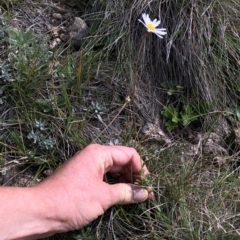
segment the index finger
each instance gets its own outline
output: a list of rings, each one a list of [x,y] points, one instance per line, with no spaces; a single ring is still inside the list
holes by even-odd
[[[109,156],[105,158],[105,172],[119,173],[135,175],[139,175],[142,173],[143,176],[146,176],[149,172],[143,161],[141,159],[138,153],[134,148],[122,146],[107,146],[111,148],[111,150]]]

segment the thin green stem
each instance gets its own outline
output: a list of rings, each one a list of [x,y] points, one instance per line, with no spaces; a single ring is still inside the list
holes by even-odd
[[[133,84],[132,96],[133,116],[133,121],[135,132],[137,132],[136,124],[135,113],[136,112],[135,109],[134,97],[136,92],[137,77],[138,75],[139,65],[141,57],[142,50],[145,42],[146,41],[147,33],[147,31],[144,36],[143,41],[142,41],[138,51],[136,62],[134,69]]]

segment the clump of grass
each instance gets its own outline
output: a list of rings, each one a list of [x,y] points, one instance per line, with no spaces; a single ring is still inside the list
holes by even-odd
[[[92,28],[98,27],[88,42],[87,49],[100,45],[104,50],[100,54],[107,57],[111,56],[116,59],[115,78],[122,77],[128,79],[130,92],[133,91],[132,86],[136,84],[141,86],[135,94],[137,105],[140,100],[142,108],[149,103],[145,99],[152,95],[157,101],[150,100],[154,107],[151,113],[148,106],[143,111],[148,111],[146,115],[153,121],[160,109],[171,102],[175,104],[187,97],[191,97],[206,101],[217,109],[225,110],[227,105],[236,110],[239,100],[238,92],[239,86],[239,58],[238,54],[239,48],[239,35],[238,18],[240,10],[240,4],[235,1],[198,1],[188,1],[178,2],[171,0],[157,2],[135,1],[131,2],[121,1],[116,2],[112,1],[101,2],[91,1],[89,6],[96,6],[91,14],[84,16],[92,24]],[[152,18],[157,17],[161,18],[161,26],[167,29],[167,35],[162,41],[153,35],[149,34],[145,37],[145,28],[137,20],[143,12],[149,13]],[[181,93],[167,94],[173,83],[183,89]],[[140,89],[144,89],[145,93]]]
[[[10,9],[14,2],[18,1],[16,0],[5,0],[1,1],[0,5],[0,9],[2,8],[5,9],[9,14],[10,10]]]
[[[238,239],[240,234],[239,223],[239,180],[235,171],[229,167],[225,170],[212,166],[207,158],[201,157],[194,160],[183,153],[184,145],[180,144],[173,148],[157,153],[150,154],[150,149],[146,148],[149,160],[148,165],[151,171],[153,189],[156,199],[142,204],[112,208],[106,214],[96,221],[94,227],[89,227],[79,232],[80,237],[88,228],[89,236],[95,235],[99,239],[161,239]],[[152,148],[153,152],[157,150]]]
[[[1,145],[5,147],[4,152],[13,152],[20,157],[24,157],[28,163],[41,164],[49,168],[56,167],[59,163],[58,157],[63,161],[69,158],[75,151],[74,145],[70,143],[65,134],[65,124],[67,121],[71,122],[71,116],[67,117],[67,113],[71,111],[70,98],[66,90],[67,80],[71,81],[68,74],[75,69],[70,64],[71,58],[67,59],[69,62],[66,67],[62,67],[60,63],[56,60],[57,51],[53,52],[49,51],[47,42],[39,42],[39,38],[36,37],[31,30],[25,32],[20,29],[13,28],[7,20],[1,20],[5,23],[1,25],[5,33],[5,37],[1,39],[2,43],[5,47],[1,57],[2,70],[1,74],[2,92],[1,96],[3,108],[2,116],[4,120],[3,124],[10,127],[4,128],[4,134],[9,137],[1,138]]]

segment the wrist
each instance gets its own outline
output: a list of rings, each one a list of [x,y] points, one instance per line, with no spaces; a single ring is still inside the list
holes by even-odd
[[[36,234],[38,234],[37,237],[45,237],[53,235],[57,233],[65,232],[69,229],[67,229],[67,225],[65,219],[61,218],[59,214],[59,209],[57,205],[57,202],[50,196],[52,196],[51,191],[52,193],[53,189],[46,189],[42,188],[41,184],[38,186],[33,187],[30,189],[32,195],[35,202],[35,206],[37,207],[37,210],[34,206],[35,212],[35,218],[37,219],[38,229],[36,229]]]
[[[65,231],[64,226],[65,226],[64,221],[60,221],[57,216],[57,212],[55,208],[54,204],[43,192],[42,194],[41,188],[35,187],[24,188],[16,187],[0,187],[0,204],[5,207],[0,208],[0,216],[4,216],[0,221],[1,231],[0,235],[1,239],[9,240],[12,239],[20,239],[24,240],[50,236],[56,233]]]

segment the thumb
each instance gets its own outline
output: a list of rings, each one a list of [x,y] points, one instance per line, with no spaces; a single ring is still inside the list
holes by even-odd
[[[148,199],[148,191],[145,189],[135,185],[122,183],[116,183],[118,184],[109,185],[112,198],[112,205],[119,204],[126,204],[137,203],[142,202]]]

